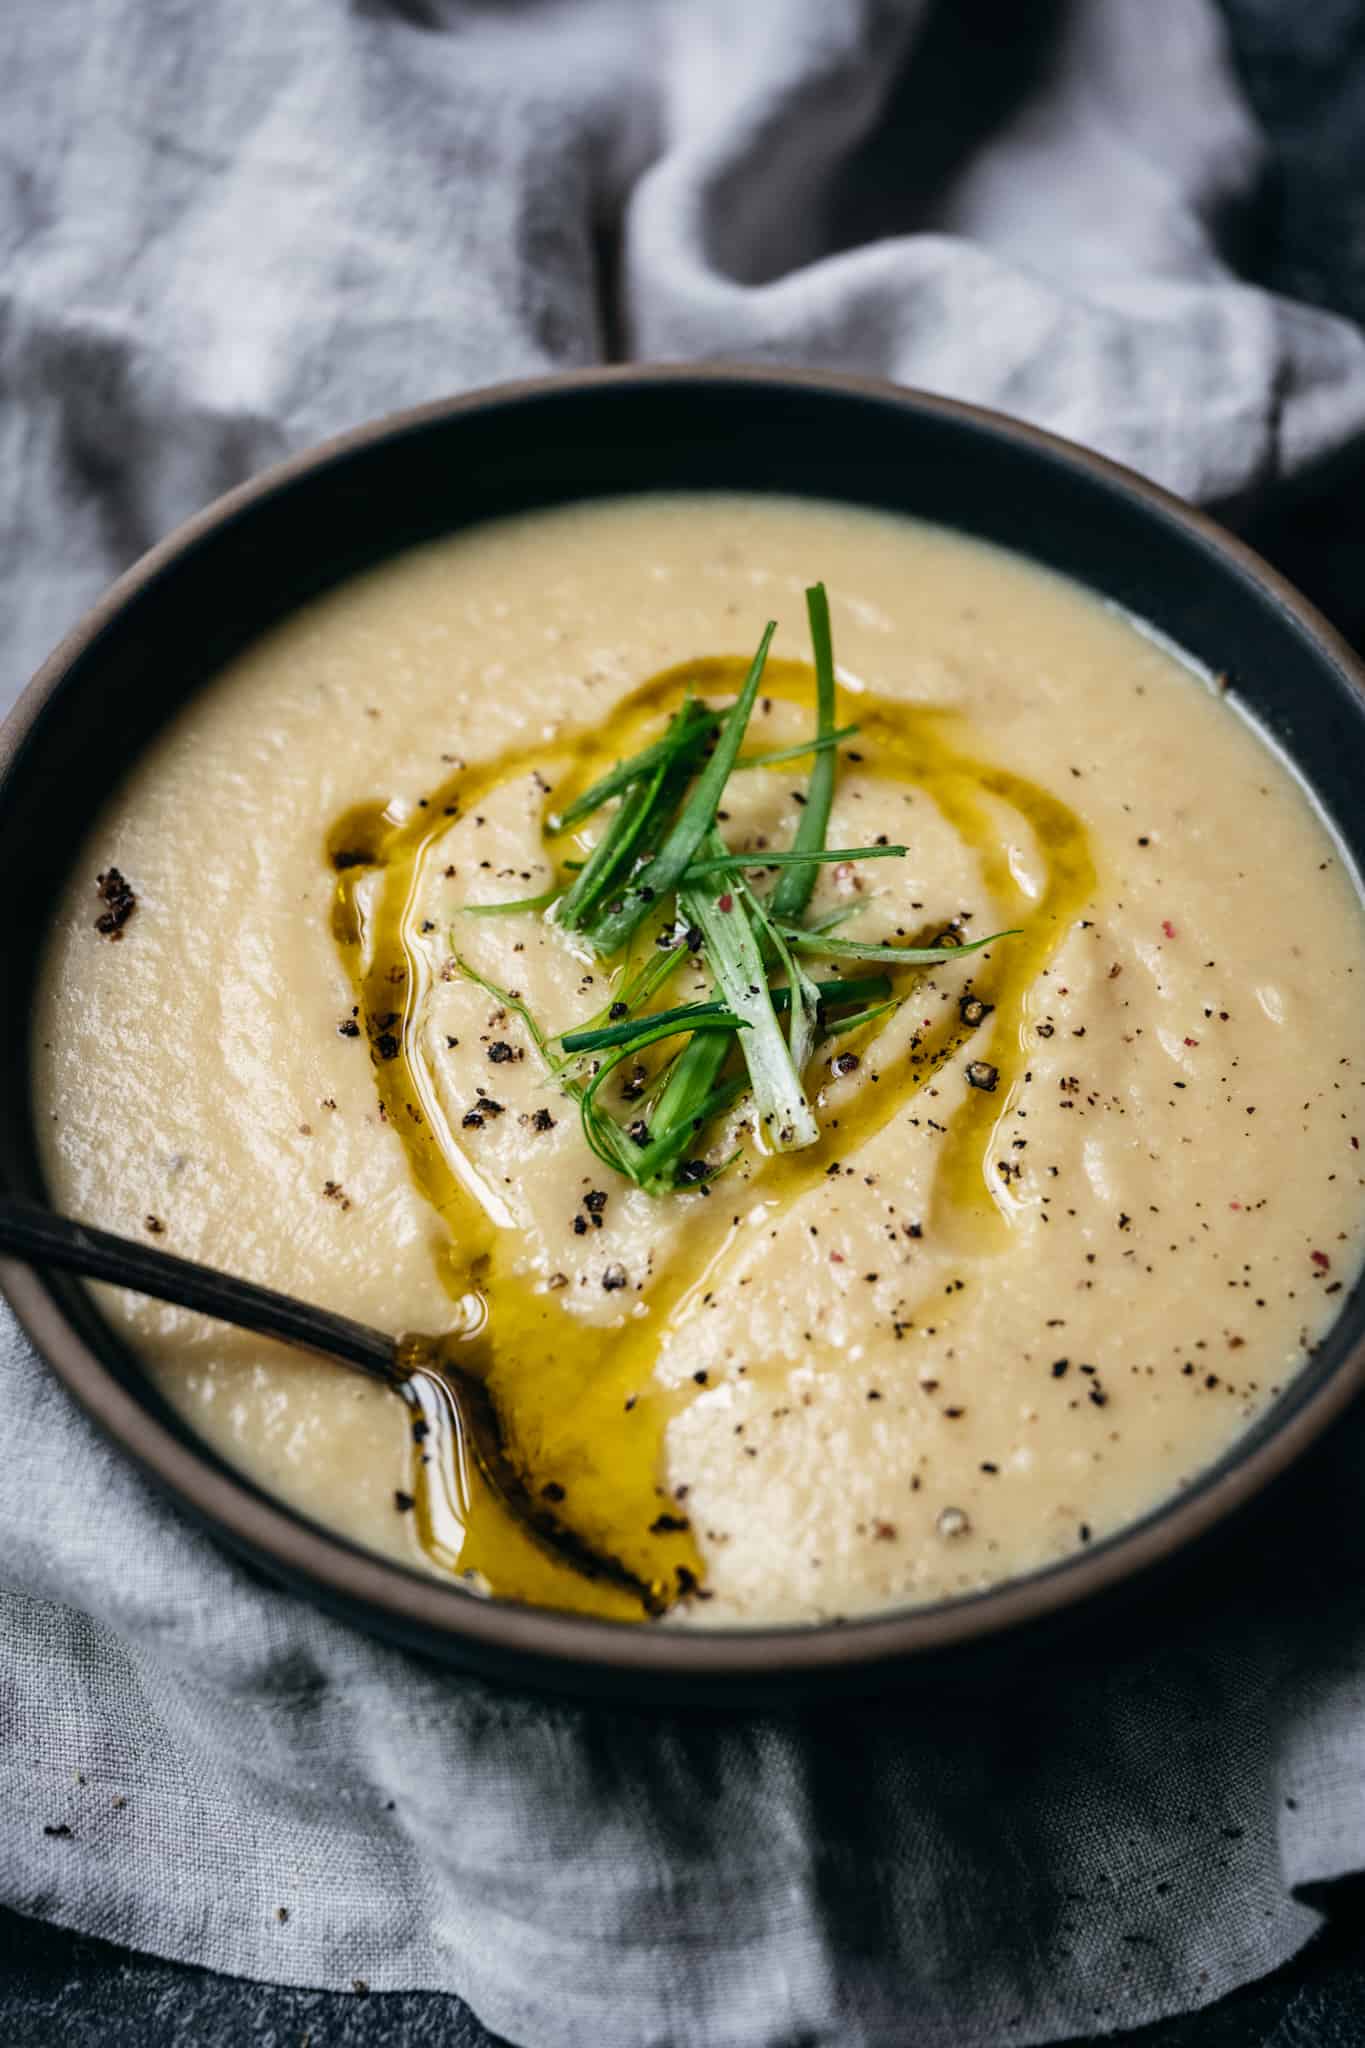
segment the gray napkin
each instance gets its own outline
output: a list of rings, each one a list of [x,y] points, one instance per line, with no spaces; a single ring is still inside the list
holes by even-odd
[[[1221,254],[1258,175],[1259,141],[1230,76],[1217,18],[1201,0],[1108,0],[1007,9],[968,0],[564,0],[12,0],[0,21],[0,640],[11,690],[113,574],[184,515],[285,451],[392,407],[486,381],[619,355],[731,356],[872,370],[997,405],[1092,443],[1201,501],[1261,505],[1365,430],[1365,340],[1347,324],[1239,283]],[[517,1699],[371,1644],[264,1584],[190,1527],[104,1445],[6,1319],[0,1322],[0,1899],[26,1913],[229,1972],[302,1984],[455,1989],[498,2031],[533,2048],[742,2048],[1030,2042],[1142,2021],[1204,2002],[1288,1957],[1318,1925],[1311,1887],[1365,1865],[1365,1536],[1357,1431],[1345,1432],[1311,1494],[1243,1540],[1203,1627],[1106,1640],[1049,1689],[1001,1684],[991,1700],[929,1694],[779,1717],[642,1716]]]

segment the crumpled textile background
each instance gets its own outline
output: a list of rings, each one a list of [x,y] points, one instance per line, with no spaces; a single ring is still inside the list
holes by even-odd
[[[1260,148],[1204,0],[1049,0],[1025,10],[953,0],[237,0],[16,0],[0,21],[0,693],[7,698],[108,579],[181,518],[274,457],[389,408],[487,381],[614,356],[731,356],[874,371],[1017,411],[1253,523],[1299,501],[1365,434],[1365,341],[1350,325],[1239,283],[1233,270]],[[760,1716],[634,1715],[515,1698],[370,1644],[272,1589],[191,1529],[96,1437],[6,1318],[0,1322],[0,1900],[165,1955],[284,1982],[455,1989],[499,2032],[531,2048],[766,2048],[1043,2041],[1191,2007],[1280,1962],[1316,1926],[1315,1887],[1365,1866],[1365,1543],[1359,1429],[1343,1430],[1313,1480],[1240,1538],[1217,1606],[1164,1632],[1111,1633],[1047,1684]]]

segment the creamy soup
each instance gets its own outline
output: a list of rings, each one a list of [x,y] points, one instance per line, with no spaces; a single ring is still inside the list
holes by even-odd
[[[444,1430],[382,1386],[174,1309],[104,1290],[103,1303],[168,1398],[218,1452],[294,1508],[373,1550],[497,1595],[695,1624],[822,1619],[958,1595],[1068,1557],[1153,1508],[1221,1454],[1299,1371],[1360,1265],[1362,920],[1354,876],[1290,771],[1218,687],[1124,615],[1024,561],[934,528],[813,502],[721,495],[628,500],[509,520],[414,551],[308,605],[195,696],[109,801],[86,841],[53,935],[35,1030],[36,1079],[52,1199],[65,1210],[400,1332],[423,1332],[486,1386],[517,1477],[560,1532],[621,1569],[594,1574],[500,1506],[472,1456],[450,1474]],[[779,621],[743,755],[795,749],[814,732],[815,688],[803,590],[821,578],[830,594],[841,728],[827,846],[907,853],[824,863],[804,918],[840,941],[991,944],[912,970],[818,1038],[803,1076],[814,1142],[764,1130],[738,1080],[696,1137],[695,1181],[651,1193],[590,1149],[580,1102],[592,1060],[567,1068],[536,1041],[609,1016],[625,979],[670,949],[646,926],[626,965],[601,957],[540,900],[574,881],[614,814],[610,804],[556,837],[546,827],[593,780],[664,733],[690,697],[718,710],[736,698],[766,618]],[[716,824],[730,849],[789,849],[810,793],[811,753],[732,774]],[[597,1097],[624,1129],[636,1099],[652,1112],[676,1040],[621,1058]],[[692,933],[654,1007],[713,999],[709,954]],[[877,965],[807,955],[815,978],[877,976]],[[696,884],[718,905],[731,883],[720,869]],[[783,868],[746,880],[763,900]]]

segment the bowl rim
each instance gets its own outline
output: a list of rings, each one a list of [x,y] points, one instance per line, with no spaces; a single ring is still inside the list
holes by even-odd
[[[1354,1348],[1259,1444],[1190,1485],[1099,1545],[995,1587],[924,1607],[894,1609],[839,1621],[698,1628],[638,1626],[483,1598],[363,1549],[273,1499],[204,1446],[181,1438],[127,1388],[77,1330],[38,1270],[3,1258],[0,1288],[45,1362],[120,1448],[185,1506],[247,1552],[321,1588],[337,1607],[375,1609],[410,1641],[441,1637],[455,1655],[460,1642],[523,1665],[684,1680],[770,1679],[910,1662],[969,1647],[1068,1612],[1166,1562],[1245,1506],[1299,1459],[1365,1387],[1365,1341]],[[469,415],[559,395],[662,385],[708,387],[747,384],[877,402],[1012,442],[1081,472],[1175,526],[1259,587],[1344,680],[1365,715],[1365,663],[1290,582],[1213,518],[1132,470],[1075,442],[992,409],[877,378],[839,372],[715,361],[596,366],[499,383],[389,413],[284,459],[214,500],[142,555],[59,642],[0,725],[0,784],[11,778],[27,735],[74,665],[121,610],[198,542],[283,488],[377,443]]]

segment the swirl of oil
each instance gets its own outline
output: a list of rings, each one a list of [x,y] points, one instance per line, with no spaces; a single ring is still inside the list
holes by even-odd
[[[347,811],[327,834],[328,857],[337,874],[332,927],[371,1040],[381,1106],[403,1142],[416,1184],[442,1222],[436,1250],[446,1288],[462,1305],[459,1363],[487,1385],[509,1454],[531,1490],[553,1497],[575,1535],[649,1589],[645,1604],[608,1578],[590,1578],[554,1556],[508,1514],[468,1460],[458,1466],[419,1445],[412,1473],[419,1535],[432,1562],[501,1597],[635,1621],[705,1587],[697,1541],[661,1488],[668,1420],[695,1391],[657,1386],[653,1369],[666,1333],[680,1329],[723,1267],[737,1233],[726,1204],[697,1204],[684,1258],[654,1275],[643,1306],[609,1329],[582,1324],[549,1293],[513,1272],[505,1250],[513,1218],[450,1131],[416,1031],[433,970],[413,931],[425,866],[451,817],[468,812],[504,781],[533,772],[553,776],[561,804],[642,743],[689,691],[723,699],[737,692],[748,658],[722,656],[680,664],[644,682],[615,709],[609,728],[518,748],[455,773],[414,813],[379,802]],[[968,749],[961,714],[903,703],[843,682],[837,720],[860,724],[859,752],[875,773],[923,791],[978,858],[983,882],[1022,935],[981,957],[972,990],[994,1009],[995,1090],[970,1090],[948,1124],[934,1184],[934,1227],[971,1226],[978,1250],[1007,1243],[1015,1198],[991,1168],[995,1131],[1016,1102],[1028,1046],[1030,993],[1096,884],[1086,833],[1075,813],[1050,792]],[[751,1162],[765,1201],[793,1203],[823,1176],[836,1153],[845,1160],[887,1124],[962,1047],[975,1027],[955,1016],[933,1029],[877,1090],[864,1091],[816,1146]],[[1008,807],[1028,823],[1044,861],[1044,889],[1035,901],[1021,889],[984,798]],[[805,662],[770,660],[764,693],[793,704],[814,704],[814,674]],[[450,1437],[455,1425],[436,1405],[427,1428]]]

